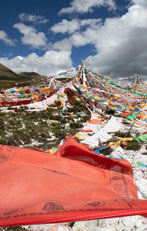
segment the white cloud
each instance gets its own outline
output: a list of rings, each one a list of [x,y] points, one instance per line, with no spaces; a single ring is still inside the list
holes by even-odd
[[[59,15],[64,14],[68,14],[75,13],[75,12],[79,13],[83,14],[81,13],[92,12],[93,10],[93,8],[100,7],[106,7],[110,10],[114,10],[116,9],[116,5],[114,1],[115,0],[72,0],[72,1],[70,5],[72,6],[66,8],[62,8],[59,13]]]
[[[99,19],[86,19],[82,20],[78,19],[74,19],[71,21],[67,21],[66,19],[66,27],[67,28],[63,27],[64,29],[62,30],[62,26],[60,27],[57,26],[60,25],[60,23],[55,25],[59,29],[55,31],[61,32],[62,31],[62,32],[66,30],[66,32],[71,32],[70,27],[71,23],[75,20],[78,21],[78,25],[74,34],[72,31],[72,35],[68,38],[66,38],[60,41],[55,42],[53,45],[53,49],[66,50],[66,49],[71,50],[72,48],[72,46],[77,47],[83,46],[89,44],[94,44],[95,40],[96,32],[100,27],[101,23],[101,20]],[[85,29],[86,28],[88,29]]]
[[[146,64],[147,56],[147,13],[146,0],[133,0],[135,3],[128,8],[128,12],[121,17],[111,18],[106,19],[103,25],[99,23],[95,24],[91,24],[86,28],[77,30],[67,38],[54,44],[54,48],[62,50],[69,49],[69,51],[73,47],[79,47],[84,46],[89,44],[94,46],[96,55],[90,56],[85,59],[86,66],[90,69],[95,71],[109,75],[113,77],[119,77],[136,75],[147,76],[147,62]],[[69,24],[66,21],[66,25],[69,25],[70,25],[71,21],[69,21]],[[65,30],[68,31],[68,26]]]
[[[8,37],[8,36],[5,31],[1,30],[0,31],[0,40],[4,42],[4,43],[8,45],[13,46],[15,45],[15,42],[9,38]]]
[[[142,7],[144,6],[138,5],[134,5],[132,6],[128,9],[128,13],[123,16],[122,15],[122,19],[123,21],[128,23],[128,26],[131,26],[135,28],[136,27],[147,27],[147,12],[146,8]]]
[[[53,26],[52,26],[50,30],[54,32],[55,33],[67,33],[71,34],[81,29],[81,28],[91,25],[89,26],[94,26],[101,23],[101,20],[99,19],[82,19],[84,20],[77,19],[73,19],[70,21],[69,21],[65,19],[62,20],[62,21],[58,23]]]
[[[107,18],[103,24],[99,19],[86,19],[82,20],[78,19],[74,19],[69,21],[63,20],[59,23],[54,25],[51,30],[57,33],[66,33],[70,34],[61,41],[56,41],[53,45],[52,50],[48,51],[41,57],[34,53],[31,54],[26,57],[16,57],[12,59],[0,59],[0,62],[17,72],[24,71],[36,71],[40,73],[49,75],[72,67],[71,55],[72,47],[80,47],[89,44],[94,46],[96,54],[92,56],[87,57],[85,61],[87,68],[97,72],[102,73],[115,77],[131,76],[137,74],[143,76],[147,76],[147,33],[147,0],[132,0],[132,5],[128,8],[128,12],[121,17]],[[35,48],[45,47],[47,43],[47,39],[45,35],[41,37],[39,32],[34,27],[30,27],[20,23],[14,25],[23,35],[22,42]],[[37,37],[41,38],[36,45]],[[29,37],[33,33],[32,39]]]
[[[64,50],[66,49],[71,50],[72,48],[72,46],[77,47],[84,46],[88,44],[95,44],[96,34],[96,33],[100,27],[101,23],[101,20],[99,19],[89,19],[79,20],[78,18],[78,27],[76,32],[72,34],[69,38],[66,38],[60,41],[58,41],[53,44],[53,48],[55,49]],[[69,26],[72,21],[69,21],[69,25],[68,23],[66,24]],[[85,29],[85,26],[86,26],[87,29]],[[67,28],[67,32],[68,31],[68,27]],[[84,28],[81,27],[83,27],[84,25]],[[82,30],[83,28],[83,32]],[[88,25],[88,28],[87,27]]]
[[[71,40],[66,38],[60,41],[55,42],[53,45],[53,49],[61,50],[70,51],[72,50],[72,45],[73,45],[71,41],[69,41]]]
[[[42,32],[38,32],[35,28],[30,26],[26,26],[26,25],[22,23],[18,23],[13,26],[13,27],[19,30],[20,33],[24,35],[23,36],[21,39],[22,43],[26,45],[30,45],[33,48],[39,48],[46,47],[47,45],[47,39],[44,33]]]
[[[75,33],[69,38],[71,42],[73,45],[73,46],[77,47],[84,46],[88,44],[92,44],[95,45],[97,34],[98,29],[99,31],[100,25],[93,25],[91,24],[86,30],[81,32],[79,31]]]
[[[147,63],[146,65],[147,56],[147,8],[145,8],[143,4],[130,6],[127,13],[121,17],[117,18],[107,19],[104,24],[104,25],[99,28],[95,33],[95,41],[93,41],[94,45],[97,50],[97,54],[93,56],[89,56],[85,61],[88,66],[92,69],[101,73],[105,73],[115,77],[122,76],[130,76],[136,74],[147,75]],[[84,39],[85,39],[86,34],[85,32]]]
[[[65,19],[63,19],[60,23],[56,24],[55,25],[51,27],[51,31],[55,33],[69,33],[69,34],[73,33],[80,28],[79,27],[78,20],[76,19],[72,19],[74,20],[69,21]]]
[[[72,68],[72,61],[70,57],[71,56],[71,52],[69,51],[62,51],[48,50],[43,56],[39,56],[35,53],[31,53],[31,54],[25,57],[19,56],[15,57],[11,59],[5,58],[0,58],[0,63],[4,64],[5,65],[17,73],[24,72],[36,72],[45,75],[49,76],[66,70]]]
[[[147,7],[147,1],[145,0],[132,0],[132,3],[144,6],[145,7]]]
[[[71,36],[70,40],[73,46],[77,47],[84,46],[88,44],[92,43],[93,39],[92,36],[90,39],[88,35],[88,37],[84,36],[85,33],[82,33],[78,32],[76,33],[75,34]]]
[[[48,22],[49,20],[45,18],[44,17],[39,15],[35,15],[23,13],[19,14],[19,19],[23,22],[32,22],[36,24],[44,24]]]

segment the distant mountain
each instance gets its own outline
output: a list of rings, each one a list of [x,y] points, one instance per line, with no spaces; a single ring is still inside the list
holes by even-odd
[[[18,75],[14,72],[5,66],[0,63],[0,80],[15,80],[19,79],[19,75]]]
[[[15,81],[19,80],[17,81],[28,80],[26,81],[31,80],[38,79],[47,78],[47,76],[41,75],[35,72],[22,72],[19,74],[17,74],[2,64],[0,62],[0,80],[15,80]]]
[[[31,80],[37,79],[48,78],[46,76],[38,74],[39,73],[33,72],[21,72],[19,75],[20,77],[24,77]]]
[[[2,64],[0,62],[0,89],[4,89],[12,87],[18,82],[25,82],[26,80],[26,86],[28,83],[27,81],[31,81],[36,79],[40,79],[47,78],[47,77],[34,72],[23,72],[19,74],[17,74]]]

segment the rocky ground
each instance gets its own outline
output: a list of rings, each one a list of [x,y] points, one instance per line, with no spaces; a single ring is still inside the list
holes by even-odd
[[[4,112],[0,112],[0,144],[10,145],[23,147],[40,149],[45,151],[53,147],[57,147],[61,141],[69,134],[74,135],[83,127],[86,122],[90,119],[91,115],[88,110],[81,105],[77,104],[72,107],[67,107],[66,111],[62,111],[60,107],[54,107],[51,104],[46,111],[35,112],[27,112],[24,108],[16,109],[15,113],[13,112],[6,113]],[[147,221],[144,217],[138,216],[127,217],[80,222],[73,223],[70,227],[70,224],[57,224],[35,225],[30,226],[1,228],[0,231],[8,230],[9,231],[24,231],[28,230],[33,231],[67,231],[71,230],[76,231],[129,231],[127,230],[136,231],[144,231],[147,226]],[[140,199],[147,199],[147,167],[146,163],[147,147],[147,143],[133,143],[129,142],[125,148],[122,145],[119,150],[107,149],[108,150],[102,154],[112,157],[110,158],[121,158],[126,159],[132,164],[134,175],[134,181],[138,188],[138,195]],[[122,120],[122,130],[112,134],[111,132],[112,138],[107,142],[99,144],[103,147],[107,145],[111,141],[115,142],[119,140],[123,137],[133,136],[135,137],[145,131],[145,126],[137,126],[136,128],[134,124],[131,128],[132,123],[126,120]]]
[[[17,112],[11,112],[7,113],[3,112],[0,112],[0,144],[18,146],[28,148],[33,148],[40,149],[45,151],[52,147],[57,147],[61,140],[65,138],[68,134],[75,135],[80,129],[84,125],[82,124],[90,119],[90,113],[86,108],[81,105],[77,104],[72,107],[67,107],[67,111],[62,111],[60,107],[55,107],[54,105],[50,105],[47,110],[43,111],[36,111],[30,112],[26,111],[24,107],[14,110]]]

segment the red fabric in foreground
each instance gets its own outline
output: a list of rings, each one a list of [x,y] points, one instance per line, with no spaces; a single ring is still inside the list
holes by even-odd
[[[23,148],[0,145],[0,226],[6,226],[28,224],[50,223],[74,221],[126,216],[135,215],[143,215],[147,214],[147,201],[143,200],[138,200],[137,195],[137,189],[133,182],[131,165],[127,161],[111,159],[96,154],[84,144],[79,144],[73,137],[68,137],[65,142],[53,156],[47,153]]]

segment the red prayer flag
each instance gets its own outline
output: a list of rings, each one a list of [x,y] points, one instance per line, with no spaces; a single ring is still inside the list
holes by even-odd
[[[133,182],[132,168],[129,162],[125,160],[112,159],[96,154],[86,145],[78,143],[73,137],[67,137],[66,141],[58,150],[54,155],[49,155],[48,153],[35,150],[27,149],[16,147],[0,145],[0,226],[10,226],[30,224],[38,224],[76,221],[125,216],[136,215],[143,215],[147,214],[147,201],[137,199],[137,188]]]

